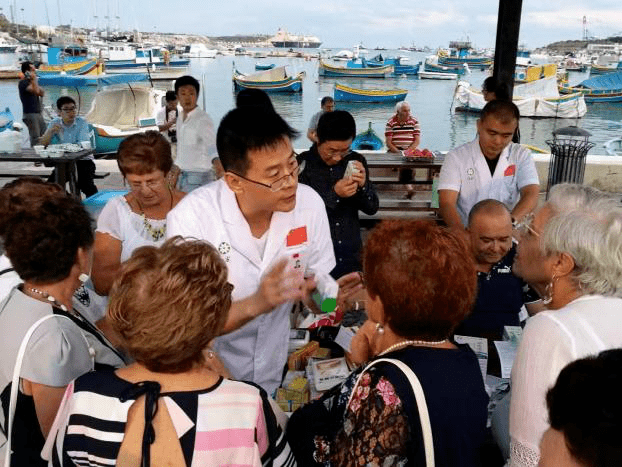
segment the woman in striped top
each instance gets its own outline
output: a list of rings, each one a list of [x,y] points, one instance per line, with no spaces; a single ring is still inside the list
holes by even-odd
[[[227,281],[227,268],[215,249],[204,241],[183,241],[177,237],[167,241],[160,249],[151,246],[139,248],[123,266],[111,290],[108,315],[113,327],[121,336],[128,352],[137,362],[114,372],[93,372],[79,378],[69,386],[56,421],[57,437],[46,448],[54,466],[208,466],[230,465],[243,466],[276,465],[295,465],[279,423],[283,415],[261,388],[246,383],[224,379],[212,368],[213,352],[206,350],[209,342],[221,332],[231,303],[231,286]]]

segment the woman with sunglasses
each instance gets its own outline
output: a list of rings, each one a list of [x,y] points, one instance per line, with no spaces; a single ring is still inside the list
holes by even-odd
[[[124,140],[118,148],[118,163],[120,171],[129,184],[130,190],[128,194],[111,199],[106,205],[99,216],[95,238],[92,278],[96,291],[102,295],[107,295],[121,265],[137,247],[148,245],[160,245],[165,241],[166,229],[166,217],[169,212],[186,194],[170,186],[167,176],[173,165],[170,145],[162,135],[155,131],[151,131],[132,135]]]
[[[529,216],[518,225],[519,243],[513,271],[530,284],[541,296],[548,309],[530,318],[525,328],[512,371],[512,388],[510,408],[510,466],[537,466],[539,458],[539,443],[543,433],[548,427],[545,399],[546,392],[555,382],[562,369],[570,362],[609,349],[622,347],[622,243],[622,210],[617,201],[601,191],[583,185],[562,184],[552,187],[548,200],[533,216]]]

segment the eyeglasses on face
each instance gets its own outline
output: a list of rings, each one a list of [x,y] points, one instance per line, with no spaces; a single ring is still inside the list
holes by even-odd
[[[290,182],[290,178],[296,180],[297,180],[298,175],[304,170],[305,162],[304,160],[301,165],[296,161],[294,162],[295,166],[291,172],[287,173],[273,182],[269,184],[264,183],[256,181],[241,175],[235,172],[231,171],[229,172],[247,181],[267,188],[272,192],[277,192],[284,188],[285,185]],[[293,156],[297,157],[299,155],[293,151]]]
[[[76,112],[77,108],[74,106],[70,106],[72,107],[63,107],[62,106],[61,111],[69,113],[70,112]]]
[[[520,236],[523,237],[530,233],[538,238],[540,235],[532,226],[535,216],[533,212],[528,214],[519,222],[514,226],[514,230],[517,231]]]

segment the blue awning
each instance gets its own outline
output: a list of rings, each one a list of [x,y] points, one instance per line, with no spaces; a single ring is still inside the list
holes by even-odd
[[[622,72],[616,72],[614,73],[609,73],[601,75],[582,81],[577,87],[582,87],[597,90],[622,90]]]

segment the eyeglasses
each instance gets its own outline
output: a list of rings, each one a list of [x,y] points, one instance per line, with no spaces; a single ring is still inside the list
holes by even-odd
[[[331,158],[333,159],[338,158],[342,159],[345,158],[354,152],[349,148],[346,150],[335,150],[329,149],[326,151],[326,155]]]
[[[162,178],[161,180],[151,180],[140,182],[128,182],[129,186],[132,191],[139,191],[145,186],[150,190],[155,191],[161,187],[166,185],[166,179]]]
[[[519,222],[514,226],[514,230],[517,231],[520,236],[525,236],[529,233],[539,238],[540,234],[534,230],[532,226],[535,216],[533,212],[528,214]]]
[[[273,193],[281,190],[291,179],[297,179],[298,175],[304,170],[305,164],[304,160],[301,165],[296,161],[295,163],[296,165],[291,172],[269,184],[264,183],[253,180],[243,176],[235,172],[230,171],[230,172],[243,179],[250,182],[264,187],[269,189]],[[299,154],[293,153],[296,157]]]
[[[77,110],[75,106],[71,106],[73,107],[65,107],[61,108],[61,111],[69,113],[70,112],[76,112],[76,110]]]

